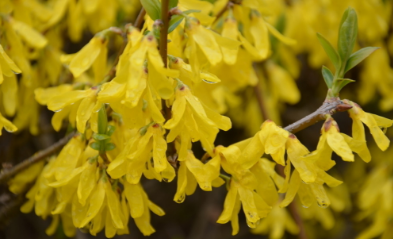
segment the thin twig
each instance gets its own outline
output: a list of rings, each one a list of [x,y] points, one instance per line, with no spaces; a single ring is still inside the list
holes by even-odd
[[[217,14],[215,19],[213,23],[217,22],[221,17],[229,8],[233,6],[233,3],[230,1],[229,0],[222,10]]]
[[[324,120],[326,115],[329,114],[333,114],[337,111],[346,111],[353,107],[350,106],[337,98],[336,99],[326,100],[317,110],[301,119],[285,127],[284,129],[292,133],[295,133],[300,131],[322,120]]]
[[[67,142],[76,134],[72,133],[71,133],[60,140],[51,146],[39,152],[10,169],[6,171],[3,171],[0,175],[0,184],[6,182],[12,177],[30,166],[44,159],[53,154],[67,144]]]
[[[263,120],[271,119],[270,118],[268,112],[266,108],[265,100],[264,99],[261,91],[260,86],[258,83],[254,88],[256,99],[257,97],[257,100]]]
[[[135,21],[134,25],[135,27],[140,29],[142,25],[144,18],[144,17],[146,13],[145,8],[144,10],[143,6],[139,13]]]

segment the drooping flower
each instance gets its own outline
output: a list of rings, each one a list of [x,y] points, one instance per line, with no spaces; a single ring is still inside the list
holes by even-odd
[[[165,123],[164,128],[171,129],[167,137],[167,141],[171,142],[178,138],[181,142],[179,150],[178,148],[179,159],[186,158],[187,152],[189,148],[189,142],[192,141],[194,142],[200,140],[206,151],[211,155],[213,155],[213,143],[218,132],[218,129],[229,130],[231,126],[229,118],[220,115],[200,102],[198,98],[193,95],[188,86],[179,81],[176,91],[175,100],[172,107],[172,118]]]
[[[377,115],[365,112],[362,109],[359,105],[351,101],[345,99],[345,102],[353,106],[348,112],[353,121],[352,127],[352,131],[353,137],[356,141],[362,142],[362,146],[365,151],[367,148],[364,128],[363,124],[365,124],[369,129],[376,143],[381,150],[385,151],[389,147],[390,141],[386,135],[384,134],[383,129],[393,126],[393,120],[388,119]]]

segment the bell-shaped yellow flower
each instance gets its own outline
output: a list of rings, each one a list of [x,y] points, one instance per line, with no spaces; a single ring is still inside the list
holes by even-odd
[[[140,184],[130,184],[126,182],[124,184],[124,190],[125,198],[127,198],[128,203],[131,217],[133,218],[137,226],[142,233],[146,236],[151,234],[155,232],[154,228],[150,225],[150,210],[156,214],[160,216],[166,215],[165,213],[160,207],[156,205],[148,199],[147,195],[144,191]]]
[[[181,146],[178,152],[180,161],[186,158],[189,147],[189,142],[192,141],[194,142],[200,140],[206,151],[211,155],[213,155],[213,143],[218,132],[218,129],[227,130],[231,129],[231,121],[226,117],[220,115],[213,110],[204,105],[199,99],[192,94],[188,86],[179,81],[176,91],[176,96],[172,108],[172,118],[165,123],[164,128],[171,130],[167,137],[167,142],[172,142],[178,137],[181,142]]]
[[[353,121],[352,130],[354,139],[364,143],[363,147],[368,147],[365,143],[366,139],[365,138],[364,128],[363,124],[365,124],[369,129],[376,143],[381,150],[385,151],[389,147],[390,141],[384,133],[382,129],[385,129],[392,126],[393,120],[388,119],[380,116],[369,113],[364,112],[361,107],[357,104],[348,100],[345,102],[353,106],[348,112]]]
[[[246,217],[248,227],[255,228],[261,218],[265,218],[272,208],[264,200],[259,193],[264,193],[255,191],[258,189],[256,177],[250,170],[241,170],[237,169],[237,164],[235,163],[239,157],[240,151],[238,147],[234,146],[230,146],[220,152],[222,167],[228,173],[232,175],[230,182],[229,190],[224,203],[224,210],[217,221],[219,223],[226,223],[231,220],[233,224],[233,233],[237,233],[238,228],[237,221],[237,215],[240,202]]]
[[[165,130],[158,124],[152,122],[138,131],[134,130],[132,133],[131,139],[127,142],[123,150],[108,167],[108,173],[115,179],[119,178],[125,175],[128,182],[132,184],[138,183],[143,173],[149,170],[150,159],[152,158],[151,165],[155,173],[150,177],[156,178],[160,181],[162,180],[170,182],[175,176],[175,172],[173,168],[169,163],[166,156],[167,144],[165,141],[164,136]]]
[[[207,68],[206,61],[210,63],[210,65],[214,66],[223,61],[223,54],[221,49],[225,49],[225,55],[230,54],[230,58],[234,58],[236,53],[236,49],[238,49],[240,43],[233,39],[221,36],[214,32],[203,27],[197,19],[190,17],[186,17],[185,30],[189,37],[187,42],[185,51],[184,53],[190,64],[194,72],[197,73]]]
[[[60,129],[62,120],[69,114],[71,124],[75,125],[75,121],[78,130],[80,133],[84,133],[86,128],[86,123],[91,117],[93,113],[97,111],[97,107],[101,106],[97,101],[97,88],[92,88],[85,90],[77,90],[71,91],[70,86],[66,85],[62,85],[64,86],[55,87],[43,90],[38,88],[35,92],[36,98],[39,102],[43,104],[47,104],[48,108],[49,109],[55,112],[55,114],[52,119],[52,124],[56,131]]]
[[[354,156],[350,147],[346,141],[344,137],[339,131],[338,125],[336,121],[330,116],[328,117],[323,125],[321,130],[322,134],[320,138],[318,143],[317,150],[306,156],[306,158],[312,158],[322,169],[327,170],[331,168],[336,163],[330,159],[332,151],[336,153],[345,161],[354,162]]]

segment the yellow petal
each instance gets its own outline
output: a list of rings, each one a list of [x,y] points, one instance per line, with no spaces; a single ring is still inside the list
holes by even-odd
[[[91,162],[86,162],[87,166],[83,171],[81,174],[77,191],[77,195],[80,203],[84,206],[86,203],[87,198],[88,198],[95,187],[97,183],[96,176],[97,166],[97,162],[93,161],[95,162],[89,163]]]
[[[112,220],[112,222],[115,227],[115,228],[120,229],[124,228],[121,217],[121,211],[119,197],[116,192],[114,192],[111,185],[110,185],[108,181],[105,188],[106,196],[107,203]]]
[[[97,186],[93,192],[87,205],[89,205],[89,208],[87,212],[86,216],[82,221],[80,225],[80,227],[84,227],[88,223],[97,215],[104,203],[105,195],[105,181],[104,183],[102,178],[100,181]]]
[[[311,190],[314,195],[318,205],[319,206],[323,208],[325,208],[329,206],[330,205],[330,201],[327,195],[323,185],[316,183],[313,183],[309,184]]]
[[[79,77],[85,71],[90,68],[99,55],[103,47],[105,47],[104,41],[98,37],[93,37],[88,44],[83,47],[74,57],[69,66],[70,70],[75,78]]]
[[[3,61],[4,59],[4,63],[6,63],[9,68],[15,73],[17,74],[21,73],[21,71],[18,67],[14,62],[14,61],[11,60],[5,52],[2,46],[0,44],[0,59],[1,57]],[[2,66],[3,68],[3,63]],[[4,69],[3,70],[4,72]]]
[[[4,109],[7,116],[13,116],[15,113],[17,105],[18,97],[17,99],[18,93],[18,83],[16,78],[13,74],[11,77],[5,77],[5,80],[1,86],[1,87],[3,94]]]
[[[222,61],[222,56],[220,48],[213,35],[213,34],[214,33],[200,25],[196,27],[198,28],[197,29],[196,33],[193,33],[192,36],[204,54],[211,64],[211,65],[215,65]]]
[[[311,183],[315,181],[317,174],[315,165],[313,165],[311,161],[303,158],[303,156],[309,153],[308,149],[302,144],[301,143],[296,137],[291,136],[288,138],[287,145],[287,150],[288,158],[294,166],[297,171],[298,171],[301,178],[305,183]]]
[[[235,209],[236,201],[238,200],[237,197],[237,189],[233,184],[233,182],[231,182],[231,185],[224,202],[224,209],[217,221],[217,223],[224,224],[231,220],[233,212]]]
[[[280,203],[280,207],[285,207],[289,205],[293,200],[301,184],[301,180],[298,172],[295,170],[292,174],[289,185],[288,190],[286,193],[284,200]]]
[[[26,24],[25,23],[14,20],[11,22],[13,29],[32,47],[40,49],[46,46],[48,42],[46,38],[38,32]]]
[[[288,38],[284,36],[271,25],[269,23],[265,22],[267,28],[272,35],[282,42],[287,45],[295,45],[297,43],[296,40]]]
[[[130,212],[132,217],[135,218],[141,217],[144,212],[145,203],[143,197],[143,190],[139,184],[132,184],[126,183],[124,184],[125,188],[124,192],[128,201],[128,203],[130,207]]]
[[[337,123],[333,120],[332,120],[330,129],[327,130],[326,135],[327,142],[331,149],[341,157],[345,161],[353,162],[354,160],[354,155],[353,155],[351,150],[347,143],[345,141],[344,137],[338,132],[337,127]]]
[[[167,144],[164,138],[163,132],[158,124],[153,125],[154,129],[153,130],[153,153],[154,167],[155,169],[158,173],[164,171],[167,166],[167,160],[166,156]]]
[[[224,23],[223,25],[222,36],[228,38],[236,40],[238,35],[237,23],[235,19],[231,18],[227,18]],[[223,53],[223,58],[225,63],[229,65],[232,65],[236,63],[237,59],[237,54],[239,49],[239,45],[235,45],[236,47],[237,48],[231,49],[225,48],[220,45]]]

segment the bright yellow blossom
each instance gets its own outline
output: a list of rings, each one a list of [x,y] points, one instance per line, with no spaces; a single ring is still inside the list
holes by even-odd
[[[363,123],[368,127],[376,143],[381,150],[385,151],[389,147],[390,141],[384,133],[382,129],[385,129],[393,125],[393,120],[388,119],[374,114],[364,112],[359,105],[353,102],[346,100],[347,103],[353,106],[348,112],[353,121],[352,130],[354,139],[364,143],[364,148],[368,148],[365,144],[366,139],[365,138],[364,128]]]

